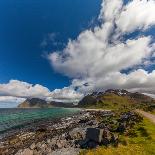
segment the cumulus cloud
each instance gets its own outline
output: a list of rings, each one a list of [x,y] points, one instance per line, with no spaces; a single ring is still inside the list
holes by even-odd
[[[3,96],[11,96],[27,98],[28,97],[37,97],[44,98],[49,95],[50,91],[46,87],[42,87],[44,86],[38,84],[34,85],[30,84],[29,83],[16,80],[10,80],[9,83],[5,84],[0,84],[0,95]]]
[[[47,99],[50,100],[62,101],[67,102],[78,102],[83,96],[84,95],[80,93],[75,91],[75,90],[69,87],[65,87],[62,89],[56,89],[50,93],[50,97]]]
[[[15,80],[10,80],[8,83],[4,84],[0,84],[0,103],[19,103],[23,101],[27,98],[39,98],[44,99],[49,101],[53,100],[57,100],[62,101],[64,100],[72,102],[76,102],[80,98],[82,97],[80,93],[76,92],[76,91],[69,87],[66,87],[62,89],[57,89],[53,91],[51,91],[47,88],[43,86],[38,84],[34,85],[26,82]]]
[[[150,92],[155,93],[155,83],[153,79],[155,79],[155,71],[149,72],[142,68],[140,69],[136,66],[142,66],[145,61],[149,63],[150,59],[154,55],[155,47],[151,36],[137,36],[131,39],[130,38],[126,39],[125,35],[133,32],[137,30],[142,31],[146,30],[151,26],[155,25],[155,0],[136,0],[130,1],[125,5],[122,0],[103,0],[102,7],[100,12],[99,19],[101,21],[101,25],[96,27],[91,30],[86,30],[80,33],[76,40],[69,40],[68,44],[61,52],[59,51],[49,54],[48,58],[51,63],[53,68],[57,71],[69,77],[73,78],[71,86],[73,88],[78,88],[79,92],[85,93],[102,89],[115,88],[122,88],[127,89],[133,91]],[[122,70],[127,70],[129,69],[132,71],[123,73]]]
[[[22,102],[26,99],[24,98],[22,98],[10,96],[0,96],[0,102],[5,103],[17,103]]]
[[[149,28],[151,26],[155,24],[155,16],[154,18],[155,12],[155,1],[153,0],[134,0],[130,2],[125,6],[124,6],[116,21],[116,23],[118,27],[121,31],[125,33],[126,32],[131,32],[137,29],[141,29],[145,30]]]
[[[24,101],[26,99],[24,98],[15,97],[9,96],[0,96],[0,108],[16,108],[18,104]]]

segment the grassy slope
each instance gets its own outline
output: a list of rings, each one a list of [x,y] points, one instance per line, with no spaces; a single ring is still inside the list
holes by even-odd
[[[100,101],[101,102],[99,102],[95,105],[85,105],[85,108],[100,108],[114,110],[123,108],[132,107],[132,106],[134,103],[132,100],[125,96],[120,96],[113,94],[106,94],[108,95],[104,95]]]
[[[103,109],[118,110],[118,109],[121,110],[125,110],[123,109],[129,110],[138,109],[142,109],[146,111],[153,111],[155,108],[155,102],[153,103],[144,98],[136,99],[134,99],[128,96],[119,96],[113,93],[108,93],[106,94],[101,97],[100,98],[98,102],[97,103],[89,104],[89,101],[87,104],[83,104],[82,107],[85,108],[91,108],[95,109],[95,108],[99,109]],[[152,109],[148,108],[148,107],[153,104],[154,104],[154,108],[152,108]],[[155,114],[155,110],[154,111],[154,115]]]
[[[144,118],[143,122],[135,126],[133,130],[131,131],[131,135],[129,136],[123,136],[121,137],[122,141],[122,145],[121,143],[117,148],[112,146],[108,147],[109,148],[101,147],[97,148],[97,149],[85,151],[82,151],[80,155],[155,155],[155,125],[150,122],[149,120],[145,119]],[[124,144],[123,146],[123,142],[124,140]]]

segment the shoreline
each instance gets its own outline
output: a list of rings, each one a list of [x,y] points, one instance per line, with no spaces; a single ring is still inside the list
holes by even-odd
[[[75,115],[79,115],[79,113],[83,110],[78,109],[80,110],[78,111],[73,114],[68,114],[68,116],[61,117],[51,118],[53,117],[49,118],[46,118],[46,122],[44,118],[40,118],[32,120],[29,121],[25,123],[23,121],[23,123],[12,127],[5,130],[0,131],[0,142],[7,138],[8,137],[13,136],[11,135],[17,134],[24,131],[25,132],[27,132],[31,130],[31,131],[35,131],[36,130],[42,126],[44,126],[56,124],[60,122],[62,120],[60,119],[65,119],[71,117]],[[23,109],[27,110],[30,109],[34,109],[34,108],[16,108],[17,109]],[[40,110],[42,108],[35,108]],[[71,109],[69,108],[64,108],[67,109]],[[60,109],[59,106],[58,109]],[[73,108],[76,109],[78,108]],[[48,107],[47,109],[49,109]]]
[[[8,155],[12,154],[16,154],[18,155],[18,152],[22,150],[26,147],[30,147],[34,142],[36,146],[37,145],[38,145],[43,142],[43,143],[49,139],[62,139],[62,142],[65,138],[64,146],[66,144],[68,145],[64,147],[67,148],[74,147],[72,148],[76,153],[78,149],[75,149],[75,140],[65,140],[68,139],[63,137],[65,134],[66,138],[68,133],[75,130],[76,134],[79,134],[78,130],[85,136],[86,128],[91,127],[97,127],[97,123],[95,119],[94,119],[96,114],[98,114],[98,112],[89,112],[85,110],[81,109],[80,111],[76,113],[71,116],[66,116],[68,117],[61,118],[54,120],[43,120],[40,122],[35,123],[37,124],[31,124],[26,128],[22,128],[18,130],[13,131],[12,133],[7,135],[3,138],[0,141],[0,154]],[[59,145],[58,143],[59,147],[54,147],[52,151],[57,150],[61,148],[60,143]],[[102,111],[102,115],[106,114],[108,113],[104,111],[103,113]],[[78,150],[80,150],[79,147]],[[23,155],[25,154],[20,154]]]
[[[97,112],[111,112],[111,110],[103,109],[95,109],[91,108],[93,109],[89,108],[91,109],[87,108],[89,109],[85,108],[87,109],[82,109],[88,112],[90,111],[91,113],[91,111],[94,112],[92,111]]]
[[[33,124],[30,124],[32,128],[22,129],[20,131],[13,134],[9,136],[4,138],[0,143],[0,154],[5,155],[64,155],[78,155],[82,149],[90,149],[95,148],[99,146],[118,145],[119,139],[119,134],[121,134],[130,128],[132,128],[132,125],[135,124],[141,120],[141,118],[132,112],[123,113],[119,115],[115,115],[115,113],[111,111],[107,110],[95,109],[81,109],[81,111],[71,116],[66,116],[68,117],[58,119],[54,121],[50,120],[43,121],[39,123],[37,127]]]

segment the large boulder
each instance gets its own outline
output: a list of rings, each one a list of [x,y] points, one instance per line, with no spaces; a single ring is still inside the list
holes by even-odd
[[[86,132],[86,139],[94,141],[98,143],[101,143],[103,136],[103,129],[93,128],[88,128]]]

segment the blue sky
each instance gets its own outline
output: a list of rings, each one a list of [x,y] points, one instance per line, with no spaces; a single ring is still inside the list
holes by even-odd
[[[76,38],[81,31],[89,27],[91,20],[97,17],[99,13],[101,5],[101,0],[73,0],[44,0],[46,1],[38,0],[1,0],[0,3],[0,83],[5,83],[12,79],[16,79],[34,84],[38,83],[47,87],[52,90],[56,88],[61,88],[69,85],[70,79],[58,73],[54,72],[52,68],[47,60],[44,56],[45,53],[50,51],[59,50],[67,43],[69,38]],[[63,44],[53,45],[50,41],[48,47],[44,47],[40,46],[41,42],[51,33],[56,33],[55,42],[60,42]]]
[[[27,98],[36,97],[48,100],[53,100],[69,102],[77,102],[86,94],[95,91],[103,91],[107,89],[125,89],[129,91],[136,91],[147,94],[155,95],[155,15],[155,1],[153,0],[74,0],[22,0],[1,0],[0,3],[0,105],[11,107],[16,105]]]

